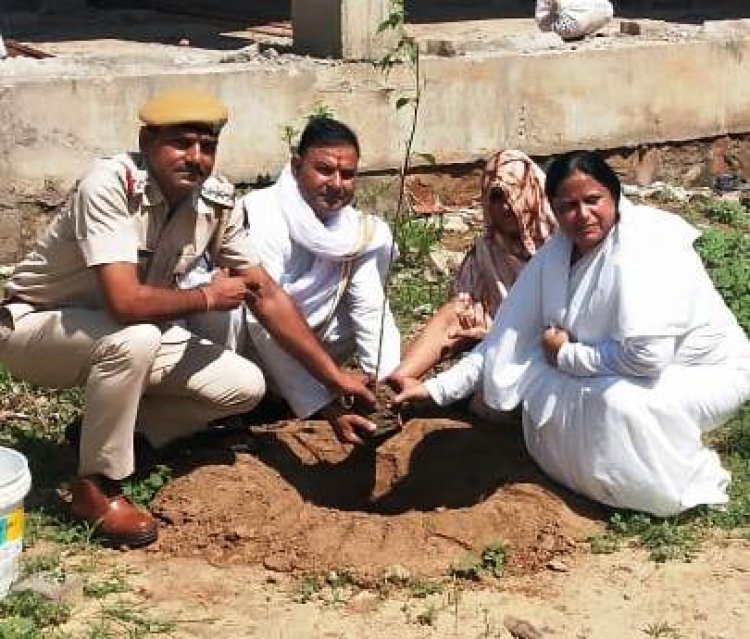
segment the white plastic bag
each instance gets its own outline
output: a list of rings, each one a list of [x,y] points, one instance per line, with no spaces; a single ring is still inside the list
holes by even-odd
[[[580,38],[599,30],[611,20],[614,14],[613,6],[609,0],[537,0],[535,16],[539,28],[543,31],[551,31],[556,33],[565,40]]]

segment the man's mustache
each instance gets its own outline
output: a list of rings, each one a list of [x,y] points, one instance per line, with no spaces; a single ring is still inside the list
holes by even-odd
[[[204,177],[208,174],[199,166],[191,165],[182,165],[176,168],[176,172],[187,173],[191,176],[198,177]]]

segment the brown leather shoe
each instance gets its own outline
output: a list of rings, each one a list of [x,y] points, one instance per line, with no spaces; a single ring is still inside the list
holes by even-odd
[[[75,478],[70,485],[72,515],[77,519],[84,521],[95,527],[97,535],[106,542],[119,546],[138,547],[145,546],[155,541],[158,535],[158,528],[155,520],[150,514],[135,507],[121,492],[116,483],[104,478],[91,476]]]

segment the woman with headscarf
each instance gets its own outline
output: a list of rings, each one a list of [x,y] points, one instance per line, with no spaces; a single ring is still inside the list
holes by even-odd
[[[530,454],[548,475],[576,492],[615,507],[644,511],[659,516],[672,516],[698,505],[725,505],[730,477],[717,454],[704,444],[701,436],[722,424],[750,395],[750,342],[713,285],[692,245],[700,233],[678,216],[646,206],[636,206],[621,197],[621,185],[614,171],[596,153],[576,152],[561,156],[549,168],[545,187],[561,230],[535,255],[504,302],[486,339],[457,365],[423,384],[413,385],[394,400],[399,402],[430,397],[440,405],[455,401],[482,384],[487,405],[501,412],[521,407],[525,441]]]
[[[412,383],[443,359],[471,348],[486,335],[495,313],[525,265],[558,226],[544,193],[544,173],[528,156],[518,150],[506,150],[496,154],[485,165],[482,180],[482,206],[485,228],[461,264],[454,285],[454,298],[439,309],[413,343],[408,347],[404,360],[389,378],[399,390]]]

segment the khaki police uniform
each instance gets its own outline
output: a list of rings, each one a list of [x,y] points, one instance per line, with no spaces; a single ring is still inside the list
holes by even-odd
[[[210,178],[169,216],[169,207],[157,184],[142,164],[139,154],[125,154],[96,162],[75,188],[67,203],[29,255],[16,268],[6,288],[6,303],[1,309],[0,361],[15,375],[34,384],[63,388],[83,385],[86,395],[80,451],[79,475],[101,474],[118,480],[134,472],[133,435],[136,426],[156,447],[197,431],[214,419],[251,410],[266,390],[261,371],[251,362],[186,330],[180,323],[121,325],[106,310],[102,291],[93,266],[122,262],[137,264],[141,281],[156,286],[174,286],[177,279],[193,267],[205,252],[217,267],[250,267],[261,263],[246,240],[241,211],[233,208],[233,186],[217,178]]]

